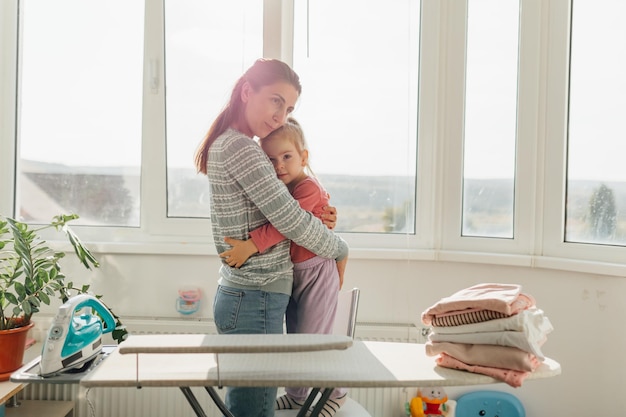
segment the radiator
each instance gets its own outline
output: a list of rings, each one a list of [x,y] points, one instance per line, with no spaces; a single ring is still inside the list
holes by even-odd
[[[20,399],[35,400],[63,400],[76,402],[74,417],[195,417],[194,413],[180,390],[176,388],[167,388],[145,387],[140,389],[130,388],[95,388],[87,389],[77,385],[55,384],[29,384],[20,395]],[[405,403],[417,393],[415,388],[353,388],[349,390],[349,396],[366,408],[373,417],[405,417]],[[428,328],[419,328],[411,324],[383,323],[358,323],[356,329],[356,338],[360,340],[424,343],[428,333]],[[205,320],[147,319],[124,319],[131,334],[216,333],[213,323]],[[200,388],[192,388],[209,417],[222,417],[204,389]],[[44,337],[47,333],[44,329],[48,322],[39,322],[38,338]],[[224,395],[224,390],[217,390],[220,395]],[[105,340],[105,344],[113,342]]]

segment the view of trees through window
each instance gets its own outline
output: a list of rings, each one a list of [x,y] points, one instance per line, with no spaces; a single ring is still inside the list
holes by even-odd
[[[626,49],[624,45],[626,29],[622,22],[626,16],[626,2],[619,0],[599,0],[594,2],[574,0],[572,4],[572,16],[569,97],[567,194],[565,240],[571,242],[622,245],[626,245],[626,165],[623,160],[626,153],[626,141],[623,134],[623,122],[626,111],[626,78]]]

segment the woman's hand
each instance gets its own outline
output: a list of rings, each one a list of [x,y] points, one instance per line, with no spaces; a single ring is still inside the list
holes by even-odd
[[[331,231],[335,228],[337,220],[337,210],[335,207],[331,206],[325,206],[323,210],[325,211],[321,214],[321,219],[324,225],[326,225]]]

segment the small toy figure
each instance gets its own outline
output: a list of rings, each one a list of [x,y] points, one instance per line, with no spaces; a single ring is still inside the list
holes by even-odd
[[[443,388],[439,387],[428,387],[418,389],[417,396],[411,399],[410,403],[407,403],[407,416],[414,417],[443,416],[448,415],[448,408],[446,405],[448,398]]]

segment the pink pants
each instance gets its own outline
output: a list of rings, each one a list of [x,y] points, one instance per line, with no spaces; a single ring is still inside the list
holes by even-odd
[[[294,264],[294,280],[292,293],[286,313],[287,333],[332,334],[337,306],[339,287],[339,277],[335,260],[323,258],[317,256],[306,261]],[[310,387],[289,387],[284,389],[293,400],[304,401],[308,394]],[[336,388],[329,398],[337,398],[342,396],[348,391],[344,388]]]

